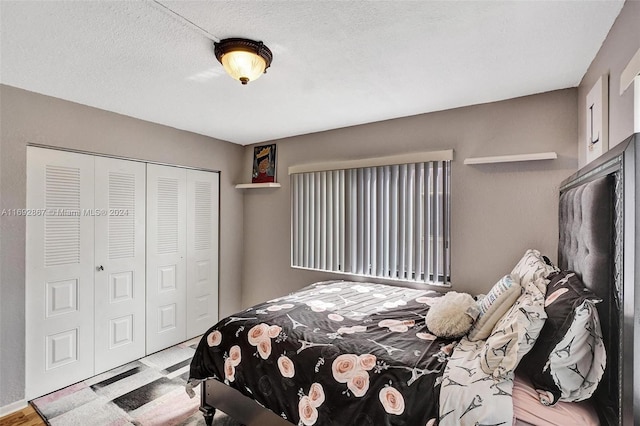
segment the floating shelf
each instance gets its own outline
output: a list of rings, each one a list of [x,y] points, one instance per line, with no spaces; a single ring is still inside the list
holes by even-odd
[[[544,152],[542,153],[521,154],[509,155],[485,157],[466,158],[464,161],[464,165],[497,163],[510,162],[532,161],[547,160],[557,159],[557,152]]]
[[[240,189],[245,189],[264,188],[277,188],[281,187],[281,183],[272,182],[268,182],[270,183],[251,183],[237,184],[236,183],[235,188]]]

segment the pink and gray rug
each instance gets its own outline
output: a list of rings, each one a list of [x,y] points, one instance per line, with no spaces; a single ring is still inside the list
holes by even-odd
[[[146,426],[167,425],[201,426],[205,424],[199,409],[199,392],[194,399],[190,399],[184,389],[189,372],[189,365],[199,339],[194,339],[117,368],[34,400],[32,404],[50,426],[73,426],[82,425],[105,426],[136,425]],[[235,426],[239,424],[218,410],[213,423],[217,426]]]

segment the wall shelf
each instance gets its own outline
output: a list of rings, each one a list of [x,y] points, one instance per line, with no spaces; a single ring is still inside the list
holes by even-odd
[[[237,184],[236,183],[235,188],[240,189],[247,189],[268,188],[277,188],[281,187],[281,183],[272,182],[268,182],[270,183],[249,183]]]
[[[485,157],[480,157],[466,158],[464,161],[464,165],[498,163],[527,161],[550,160],[558,158],[556,152],[545,152],[541,153],[522,154],[510,155],[497,156]]]

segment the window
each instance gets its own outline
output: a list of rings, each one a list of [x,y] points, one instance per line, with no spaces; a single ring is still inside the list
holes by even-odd
[[[291,173],[292,197],[292,246],[291,261],[293,267],[434,284],[449,284],[450,186],[450,160],[414,163]]]

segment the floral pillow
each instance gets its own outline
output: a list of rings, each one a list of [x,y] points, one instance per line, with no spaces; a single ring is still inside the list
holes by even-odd
[[[545,307],[548,317],[547,321],[540,334],[538,342],[525,358],[519,370],[524,372],[529,378],[539,394],[540,402],[545,405],[553,405],[559,400],[568,402],[584,400],[592,395],[604,373],[606,358],[598,314],[595,305],[601,301],[593,292],[586,288],[576,273],[571,271],[563,271],[551,276],[546,295]]]
[[[523,293],[504,316],[496,324],[491,334],[486,341],[480,355],[480,364],[483,371],[497,378],[505,377],[508,373],[513,372],[522,358],[533,346],[545,322],[547,316],[544,309],[544,295],[533,282],[529,282],[524,289]]]
[[[469,332],[467,338],[472,341],[483,340],[489,337],[495,325],[510,308],[516,300],[521,294],[521,287],[517,279],[514,280],[511,275],[506,275],[496,283],[486,296],[478,301],[479,316]]]

